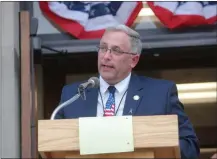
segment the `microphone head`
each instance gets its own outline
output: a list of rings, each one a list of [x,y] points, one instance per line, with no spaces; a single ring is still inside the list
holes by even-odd
[[[99,87],[99,83],[100,83],[98,78],[96,77],[92,77],[87,81],[90,82],[91,82],[91,87],[94,88],[98,88]]]

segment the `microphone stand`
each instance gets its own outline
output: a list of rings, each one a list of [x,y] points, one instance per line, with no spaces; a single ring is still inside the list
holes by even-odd
[[[82,97],[83,100],[86,100],[85,92],[84,89],[79,88],[78,91],[78,93],[68,100],[61,104],[56,108],[55,109],[52,114],[51,116],[51,120],[55,120],[54,119],[59,110],[63,108],[71,103],[72,103],[78,99],[80,97]]]

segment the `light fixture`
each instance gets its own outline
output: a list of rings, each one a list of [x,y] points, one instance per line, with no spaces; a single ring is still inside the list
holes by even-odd
[[[205,83],[193,83],[181,84],[177,84],[178,94],[180,101],[186,104],[207,103],[213,103],[217,102],[217,95],[216,91],[217,87],[217,83],[215,82],[207,82]]]
[[[155,15],[153,11],[149,8],[142,8],[138,15],[139,17],[150,16],[154,16]]]
[[[199,90],[201,91],[206,90],[216,90],[217,88],[217,83],[215,82],[208,82],[204,83],[193,83],[181,84],[177,84],[177,89],[180,91],[190,91],[191,89],[191,91],[195,90],[193,91]]]

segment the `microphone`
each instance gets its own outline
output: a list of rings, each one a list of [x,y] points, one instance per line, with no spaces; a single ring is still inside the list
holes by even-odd
[[[88,81],[79,85],[78,89],[78,93],[68,100],[59,105],[53,112],[51,116],[51,120],[55,120],[54,119],[56,115],[59,110],[75,101],[81,96],[83,95],[85,96],[85,91],[83,91],[87,88],[98,88],[99,86],[99,79],[96,77],[91,77]],[[85,99],[87,98],[83,98]]]
[[[98,88],[99,86],[99,79],[96,77],[91,77],[88,81],[79,85],[78,90],[81,91],[85,90],[87,88]]]

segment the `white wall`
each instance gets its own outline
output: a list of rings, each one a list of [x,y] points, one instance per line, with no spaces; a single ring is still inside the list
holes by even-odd
[[[20,158],[20,105],[19,78],[20,80],[19,73],[19,16],[18,12],[19,12],[19,2],[0,2],[0,37],[1,41],[0,42],[0,109],[0,119],[1,123],[0,128],[1,129],[0,134],[0,151],[0,158]]]
[[[60,33],[60,31],[51,24],[43,15],[40,9],[39,4],[36,0],[34,3],[33,1],[33,13],[34,17],[38,19],[38,29],[37,34],[51,34]]]

